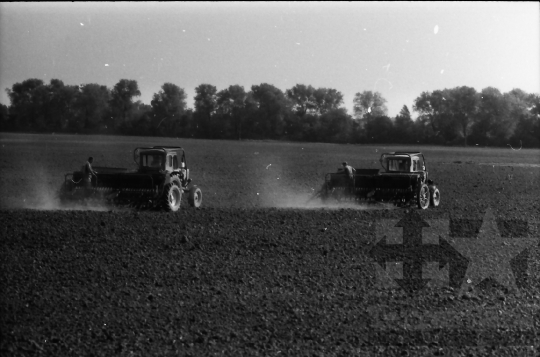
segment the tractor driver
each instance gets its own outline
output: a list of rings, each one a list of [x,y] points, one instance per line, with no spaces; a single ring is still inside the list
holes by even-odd
[[[85,188],[91,188],[91,181],[93,175],[97,178],[97,171],[93,170],[92,165],[93,161],[93,157],[89,157],[84,167],[83,175],[84,185]]]
[[[355,169],[346,162],[343,162],[342,164],[344,172],[346,176],[347,184],[349,191],[352,191],[354,187],[354,177]]]

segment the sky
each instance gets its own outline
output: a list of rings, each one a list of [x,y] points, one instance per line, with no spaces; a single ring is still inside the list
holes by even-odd
[[[111,88],[121,79],[136,79],[141,93],[140,100],[148,104],[164,83],[173,83],[186,90],[188,107],[192,107],[195,88],[202,83],[216,86],[218,91],[238,83],[248,91],[254,85],[269,83],[284,91],[298,84],[337,89],[344,95],[344,105],[352,115],[354,94],[365,91],[378,91],[387,100],[388,114],[395,117],[405,104],[411,112],[414,100],[423,92],[460,86],[474,87],[478,91],[491,86],[503,92],[518,88],[530,93],[540,93],[540,10],[538,2],[433,2],[329,3],[261,2],[233,3],[146,2],[10,3],[2,2],[0,8],[0,103],[10,105],[6,89],[27,79],[38,78],[47,83],[52,79],[60,79],[67,85],[97,83]]]

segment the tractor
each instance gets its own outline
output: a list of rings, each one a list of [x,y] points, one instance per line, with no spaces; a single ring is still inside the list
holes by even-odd
[[[137,165],[137,169],[131,170],[123,168],[103,167],[93,167],[97,173],[92,179],[90,187],[85,187],[83,177],[83,169],[64,175],[64,182],[61,187],[59,194],[60,202],[103,202],[118,206],[126,206],[141,209],[163,209],[167,211],[175,212],[180,209],[183,192],[188,195],[187,199],[190,206],[199,207],[202,202],[202,192],[196,185],[190,185],[191,181],[190,174],[187,164],[184,149],[180,147],[169,147],[155,146],[134,148],[133,159]]]
[[[329,173],[325,175],[325,181],[320,191],[316,193],[314,197],[319,197],[325,202],[331,200],[341,201],[345,200],[375,202],[385,202],[392,203],[397,206],[408,206],[415,204],[421,209],[426,209],[430,206],[437,207],[440,202],[440,193],[435,183],[428,178],[428,173],[424,156],[421,152],[389,152],[381,155],[380,162],[382,169],[355,169],[351,180],[342,168],[336,173]]]

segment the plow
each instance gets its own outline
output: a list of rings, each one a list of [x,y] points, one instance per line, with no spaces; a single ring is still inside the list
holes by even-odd
[[[318,198],[325,202],[341,202],[345,201],[366,202],[378,202],[391,203],[399,207],[416,205],[419,209],[426,209],[431,206],[436,208],[440,203],[440,192],[435,183],[429,178],[425,158],[421,152],[389,152],[381,155],[380,162],[382,169],[355,169],[351,178],[341,169],[334,173],[327,173],[321,189],[312,196],[308,202]]]
[[[92,178],[90,184],[85,184],[83,170],[71,172],[64,175],[64,181],[59,192],[59,198],[62,203],[103,204],[119,207],[126,207],[140,209],[160,209],[175,212],[180,209],[183,194],[187,194],[189,206],[198,207],[202,204],[202,191],[196,186],[191,184],[184,150],[180,147],[161,147],[155,146],[146,148],[135,148],[133,156],[138,169],[130,170],[125,168],[95,167],[96,174]]]

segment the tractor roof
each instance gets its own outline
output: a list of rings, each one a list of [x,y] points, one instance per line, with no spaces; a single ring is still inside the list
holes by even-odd
[[[153,147],[141,147],[137,149],[140,151],[148,152],[163,153],[176,152],[185,150],[181,147],[167,147],[159,146],[155,146]]]
[[[391,152],[385,154],[389,155],[420,155],[423,153],[415,151],[417,152]]]
[[[424,160],[422,152],[414,151],[408,152],[402,151],[400,152],[391,152],[383,153],[380,158],[380,160],[381,164],[384,160],[395,159],[401,159],[408,158],[412,160],[414,158],[418,157],[418,158],[422,157],[422,160]]]
[[[381,160],[384,159],[389,159],[393,157],[396,158],[410,158],[419,156],[423,156],[421,152],[390,152],[386,153],[383,153],[381,156]]]

